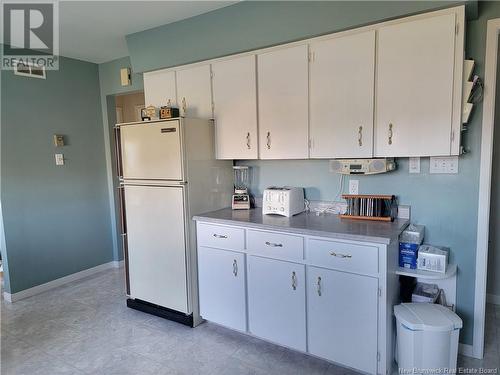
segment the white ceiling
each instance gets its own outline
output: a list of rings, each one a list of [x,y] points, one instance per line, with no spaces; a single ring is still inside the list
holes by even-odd
[[[128,52],[125,39],[125,35],[181,20],[227,6],[235,3],[237,1],[60,1],[59,6],[60,40],[60,55],[96,63],[106,62],[121,57],[128,56]]]

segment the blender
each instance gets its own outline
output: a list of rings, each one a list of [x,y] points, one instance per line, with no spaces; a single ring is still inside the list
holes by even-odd
[[[249,175],[249,166],[233,166],[234,178],[234,193],[232,196],[232,210],[245,209],[250,209],[250,197],[248,193]]]

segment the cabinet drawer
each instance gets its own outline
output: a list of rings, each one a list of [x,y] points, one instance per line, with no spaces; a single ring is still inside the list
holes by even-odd
[[[309,239],[306,251],[306,258],[308,262],[321,267],[332,268],[350,272],[366,274],[374,274],[378,273],[378,248],[374,246],[361,245],[332,241]]]
[[[255,231],[253,230],[247,230],[247,248],[249,252],[260,255],[283,258],[293,260],[303,260],[303,244],[304,240],[303,237],[296,236],[278,233]]]
[[[244,229],[226,226],[198,223],[197,226],[197,234],[198,246],[214,247],[215,248],[235,250],[244,250]]]

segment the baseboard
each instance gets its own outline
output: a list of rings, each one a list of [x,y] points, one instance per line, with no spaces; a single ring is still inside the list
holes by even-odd
[[[113,263],[113,267],[115,268],[119,268],[124,267],[124,260],[120,260],[122,261],[114,261],[110,262]]]
[[[496,305],[500,305],[500,295],[488,294],[487,293],[486,299],[487,303],[495,304]]]
[[[471,345],[459,343],[459,347],[458,350],[461,355],[469,357],[473,357],[473,346]]]
[[[107,263],[72,274],[63,277],[40,285],[11,294],[11,293],[4,292],[4,300],[12,303],[44,292],[71,282],[79,280],[105,270],[113,268],[117,268],[121,267],[123,263],[120,261],[112,261]]]

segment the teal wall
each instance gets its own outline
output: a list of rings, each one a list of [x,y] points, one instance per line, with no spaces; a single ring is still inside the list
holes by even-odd
[[[130,86],[121,86],[120,73],[120,68],[131,68],[130,57],[119,58],[99,65],[100,99],[100,108],[101,106],[105,146],[106,150],[106,167],[110,172],[107,177],[108,193],[108,198],[111,215],[113,250],[113,260],[123,260],[123,251],[121,243],[119,217],[117,207],[119,207],[118,197],[116,193],[119,182],[116,176],[113,134],[113,127],[116,122],[115,101],[115,95],[120,94],[124,94],[143,90],[143,81],[142,74],[132,73]]]
[[[10,281],[10,287],[7,291],[13,293],[113,260],[110,215],[107,191],[105,157],[100,102],[98,65],[66,58],[60,58],[60,71],[48,71],[46,80],[16,76],[10,71],[1,71],[1,195]],[[53,147],[52,134],[64,134],[68,145],[59,149]],[[66,159],[64,166],[55,166],[54,155],[57,151],[63,153]]]
[[[377,22],[402,16],[465,2],[453,1],[279,1],[245,1],[237,4],[184,20],[126,36],[133,69],[137,72],[141,72],[190,63],[298,40]],[[474,17],[477,10],[477,2],[470,0],[467,4],[467,13]]]
[[[451,2],[244,2],[189,19],[127,36],[127,41],[133,67],[138,72],[179,65],[237,53],[345,29],[450,5]],[[461,342],[472,345],[473,325],[479,163],[482,109],[480,104],[475,108],[469,130],[465,135],[464,143],[470,152],[460,158],[459,175],[429,175],[429,159],[422,159],[422,173],[418,175],[408,174],[408,159],[398,160],[399,170],[385,175],[357,177],[360,181],[360,191],[366,193],[392,193],[398,195],[401,203],[412,205],[412,220],[426,225],[428,242],[438,245],[446,245],[452,247],[452,260],[459,265],[457,296],[458,312],[465,324],[461,336]],[[308,199],[332,200],[338,188],[339,177],[328,172],[328,161],[241,161],[237,163],[253,166],[254,175],[251,191],[258,196],[266,186],[278,184],[305,186]],[[482,76],[484,72],[486,21],[500,16],[500,2],[468,2],[467,7],[468,19],[479,17],[468,22],[466,33],[466,55],[477,61],[476,73]]]

